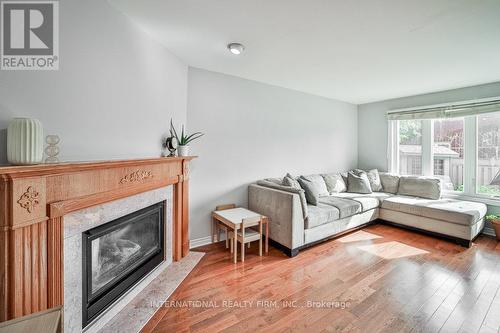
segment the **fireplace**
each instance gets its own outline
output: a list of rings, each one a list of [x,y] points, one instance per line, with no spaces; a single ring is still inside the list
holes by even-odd
[[[97,227],[83,232],[83,257],[82,277],[83,285],[83,306],[82,327],[86,326],[108,307],[130,289],[164,260],[165,256],[165,245],[164,232],[165,224],[164,203],[160,202]]]

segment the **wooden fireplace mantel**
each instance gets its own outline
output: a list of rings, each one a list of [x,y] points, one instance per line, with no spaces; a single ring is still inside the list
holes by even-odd
[[[195,157],[171,157],[113,161],[50,164],[31,166],[0,167],[0,322],[16,318],[63,304],[63,220],[65,215],[71,212],[174,184],[173,204],[174,224],[173,236],[174,246],[173,255],[175,260],[179,260],[189,252],[188,209],[188,162]]]

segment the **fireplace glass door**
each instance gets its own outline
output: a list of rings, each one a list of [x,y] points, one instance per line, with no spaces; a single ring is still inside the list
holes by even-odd
[[[128,215],[106,224],[90,230],[83,234],[84,257],[83,264],[84,317],[83,327],[143,277],[161,262],[164,256],[164,213],[163,203],[159,203]]]

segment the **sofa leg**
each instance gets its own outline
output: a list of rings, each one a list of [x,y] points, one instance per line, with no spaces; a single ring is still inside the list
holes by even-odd
[[[281,251],[286,255],[289,257],[293,257],[297,256],[299,252],[299,248],[291,249],[277,242],[270,238],[269,239],[269,244],[275,248],[280,250]]]
[[[283,247],[279,249],[286,255],[291,258],[292,258],[298,255],[299,251],[299,249],[298,248],[294,249],[290,249],[285,247]]]
[[[299,249],[291,249],[288,251],[290,252],[286,254],[290,257],[294,257],[298,255],[299,251]]]
[[[457,244],[464,247],[469,248],[472,246],[472,241],[470,240],[462,239],[458,239],[458,238],[455,240]]]

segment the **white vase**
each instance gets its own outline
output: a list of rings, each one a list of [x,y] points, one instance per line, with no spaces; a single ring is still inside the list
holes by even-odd
[[[43,157],[43,127],[41,122],[37,119],[23,118],[14,118],[9,125],[7,132],[7,159],[10,164],[19,165],[29,165],[42,163]]]
[[[189,150],[190,146],[188,145],[179,145],[177,148],[178,156],[183,157],[189,156]]]

